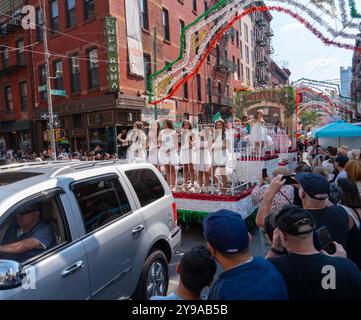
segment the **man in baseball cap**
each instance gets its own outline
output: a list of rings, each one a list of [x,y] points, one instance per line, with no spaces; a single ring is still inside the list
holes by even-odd
[[[295,180],[299,183],[306,194],[313,199],[318,200],[327,200],[330,194],[330,184],[325,178],[318,174],[314,174],[306,173],[301,172],[295,176]]]
[[[287,289],[283,278],[270,262],[262,257],[253,257],[249,250],[249,242],[251,238],[241,215],[235,212],[227,210],[220,210],[208,216],[203,223],[204,235],[207,241],[208,247],[211,253],[224,270],[211,288],[208,297],[209,300],[281,300],[288,299]]]

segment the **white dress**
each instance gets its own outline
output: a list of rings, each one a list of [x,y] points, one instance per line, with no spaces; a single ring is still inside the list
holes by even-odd
[[[230,158],[230,152],[229,147],[232,143],[227,143],[227,137],[224,138],[226,139],[222,139],[221,135],[219,135],[216,133],[214,137],[213,150],[213,166],[217,166],[224,167],[227,165],[228,161]],[[228,145],[228,148],[223,148]]]
[[[198,134],[195,139],[194,148],[194,158],[195,167],[197,171],[202,171],[208,172],[210,169],[212,165],[211,148],[211,143],[208,139],[204,138],[202,139],[200,135],[201,134]]]
[[[168,129],[164,129],[160,132],[159,136],[159,140],[161,144],[160,146],[159,153],[159,164],[164,165],[176,165],[179,163],[178,150],[178,138],[177,134],[175,130]]]
[[[155,132],[150,131],[149,134],[149,150],[148,161],[150,164],[157,165],[159,164],[158,155],[158,140],[157,133]]]
[[[194,150],[191,144],[189,143],[194,142],[195,138],[195,133],[192,131],[187,129],[181,131],[181,146],[179,163],[184,165],[185,164],[193,164],[194,162]]]
[[[128,134],[126,140],[132,144],[128,147],[127,152],[127,162],[131,162],[137,159],[145,162],[147,157],[145,147],[147,138],[143,130],[131,130]]]
[[[267,141],[267,133],[265,128],[262,124],[262,123],[258,121],[254,123],[251,129],[250,138],[251,142],[255,143],[256,142],[263,142]]]

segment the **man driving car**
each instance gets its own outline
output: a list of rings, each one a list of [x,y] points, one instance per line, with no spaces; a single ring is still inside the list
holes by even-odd
[[[22,262],[40,254],[52,247],[56,244],[55,235],[50,224],[47,223],[40,218],[41,213],[39,208],[35,206],[31,206],[16,213],[14,222],[10,225],[0,246],[0,257],[4,259]]]

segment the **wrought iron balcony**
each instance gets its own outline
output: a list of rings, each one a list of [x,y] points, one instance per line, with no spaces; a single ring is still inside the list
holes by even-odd
[[[21,18],[22,20],[23,15],[20,9],[14,12],[9,20],[6,21],[0,24],[0,36],[5,36],[10,34],[22,28],[22,23]]]
[[[223,58],[220,58],[216,65],[217,70],[222,71],[229,73],[232,73],[236,71],[236,64],[231,61],[231,60],[224,58],[226,57],[221,57]]]

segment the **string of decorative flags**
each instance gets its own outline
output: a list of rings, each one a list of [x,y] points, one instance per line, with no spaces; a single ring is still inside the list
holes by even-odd
[[[361,48],[357,48],[353,43],[346,43],[359,38],[359,22],[354,21],[361,18],[356,2],[349,0],[347,5],[344,0],[312,0],[305,5],[303,0],[270,0],[266,3],[279,3],[283,6],[263,5],[255,6],[244,0],[222,0],[201,15],[190,24],[181,29],[180,53],[177,59],[160,70],[151,75],[148,80],[150,89],[149,104],[154,105],[172,97],[181,86],[195,76],[211,52],[222,41],[224,35],[231,36],[233,24],[244,17],[258,12],[275,11],[283,13],[292,17],[303,25],[326,45],[332,45],[336,47],[361,52]],[[292,8],[300,8],[301,14],[296,13]],[[330,21],[336,24],[331,26]],[[341,38],[343,42],[335,39]]]

